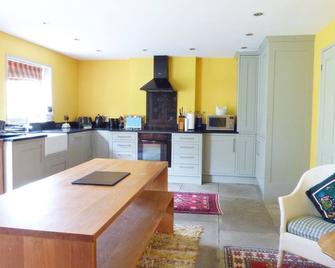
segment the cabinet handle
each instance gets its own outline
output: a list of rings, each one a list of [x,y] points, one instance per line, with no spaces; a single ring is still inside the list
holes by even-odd
[[[131,147],[131,145],[129,144],[118,144],[119,147]]]
[[[194,146],[180,146],[180,148],[187,149],[194,149]]]
[[[194,156],[180,156],[181,159],[194,159]]]
[[[190,138],[180,137],[180,140],[194,140],[194,138],[192,137]]]
[[[194,167],[192,166],[180,166],[181,169],[194,169]]]
[[[234,139],[233,142],[233,153],[237,152],[236,151],[236,139]]]
[[[133,138],[130,136],[116,136],[119,138]]]

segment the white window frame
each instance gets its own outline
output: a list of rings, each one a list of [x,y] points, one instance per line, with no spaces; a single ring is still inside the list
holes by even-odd
[[[5,86],[4,85],[5,90],[4,103],[6,122],[8,120],[7,113],[7,95],[8,90],[7,86],[8,76],[8,60],[11,60],[21,62],[30,65],[32,65],[43,68],[43,70],[47,70],[46,74],[47,78],[50,82],[50,88],[51,86],[50,95],[50,102],[52,109],[52,115],[54,115],[54,108],[53,87],[53,70],[51,65],[47,64],[43,64],[36,61],[29,60],[25,58],[11,55],[7,54],[5,57],[5,78],[4,80]]]

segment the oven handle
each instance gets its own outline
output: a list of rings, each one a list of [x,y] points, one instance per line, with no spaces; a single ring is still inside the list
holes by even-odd
[[[141,143],[147,143],[156,144],[167,143],[163,141],[151,140],[140,140]]]

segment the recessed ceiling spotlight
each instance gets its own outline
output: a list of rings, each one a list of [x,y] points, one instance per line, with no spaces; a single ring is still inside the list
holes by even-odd
[[[102,52],[102,50],[101,49],[97,49],[96,52]]]
[[[249,47],[243,46],[240,48],[243,50],[248,48]]]
[[[195,51],[196,49],[197,48],[192,48],[194,47],[188,49],[191,51]]]
[[[251,33],[247,33],[246,36],[253,36],[255,34]]]
[[[48,22],[44,21],[41,23],[44,25],[48,24]]]
[[[144,52],[146,52],[148,50],[145,48],[141,50]]]
[[[80,39],[78,38],[74,38],[74,41],[80,41]]]
[[[257,12],[253,14],[254,16],[259,17],[257,16],[262,16],[265,14],[262,12]]]

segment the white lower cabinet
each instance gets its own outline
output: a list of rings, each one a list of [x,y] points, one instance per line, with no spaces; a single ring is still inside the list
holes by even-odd
[[[202,184],[202,134],[186,134],[172,133],[172,151],[171,162],[172,162],[169,174],[169,182],[187,183]]]
[[[69,134],[68,137],[68,168],[72,167],[92,159],[92,142],[91,140],[92,136],[92,132],[90,131],[83,131],[85,132],[73,133]]]
[[[67,167],[67,151],[63,151],[65,152],[56,153],[51,155],[46,156],[44,160],[44,166],[43,177],[45,177],[50,176],[65,170]]]
[[[138,143],[137,142],[137,132],[133,132],[113,131],[115,132],[110,132],[109,153],[110,158],[116,159],[131,160],[137,160]]]
[[[97,130],[92,132],[92,150],[93,158],[109,158],[110,154],[109,153],[109,146],[110,132],[107,130]]]
[[[239,134],[237,138],[236,147],[236,175],[239,176],[254,177],[255,175],[255,135],[243,135]]]
[[[206,134],[204,141],[204,175],[228,175],[233,176],[235,175],[236,155],[236,145],[237,135],[225,134]]]
[[[5,191],[7,192],[31,182],[35,181],[43,177],[44,146],[44,138],[39,138],[35,139],[31,139],[18,141],[9,141],[5,142],[4,149],[5,155],[4,159],[5,179]]]
[[[204,134],[204,170],[203,172],[207,180],[218,182],[246,182],[250,183],[254,181],[255,173],[255,135],[228,134],[213,133],[209,134]]]

